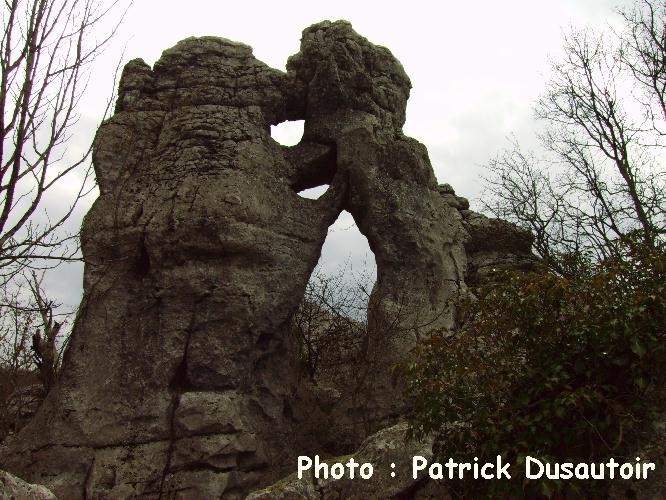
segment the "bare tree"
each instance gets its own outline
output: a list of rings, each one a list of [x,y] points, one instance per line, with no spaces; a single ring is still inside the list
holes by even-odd
[[[39,315],[41,325],[32,337],[32,346],[33,360],[38,370],[40,380],[46,392],[51,389],[57,378],[61,365],[61,354],[65,344],[58,345],[59,335],[63,323],[55,320],[54,313],[57,304],[45,297],[41,282],[34,271],[30,284],[35,310]]]
[[[32,415],[57,379],[61,366],[62,357],[67,341],[61,334],[61,328],[68,319],[68,315],[57,316],[55,312],[58,305],[45,297],[42,283],[43,275],[32,272],[30,277],[12,287],[0,288],[0,416],[0,440],[10,432],[16,432]]]
[[[666,85],[666,3],[648,0],[640,0],[632,10],[622,12],[626,30],[618,34],[595,34],[590,31],[574,31],[566,37],[564,58],[553,65],[553,76],[547,91],[537,104],[536,114],[547,125],[539,140],[544,148],[542,156],[523,152],[517,144],[490,161],[487,185],[491,196],[486,198],[486,208],[499,217],[506,218],[532,230],[535,235],[535,251],[556,271],[562,273],[572,272],[563,256],[586,254],[594,258],[603,258],[616,253],[619,241],[635,232],[646,244],[653,245],[666,233],[666,182],[663,162],[666,115],[664,111],[664,89]]]
[[[642,0],[631,9],[626,9],[620,12],[628,29],[622,35],[622,44],[619,56],[620,60],[631,72],[633,76],[643,87],[645,99],[641,101],[652,123],[654,130],[663,136],[666,132],[663,126],[666,119],[666,60],[664,56],[666,52],[666,30],[664,26],[664,19],[666,15],[666,2]]]
[[[78,203],[92,189],[94,181],[90,162],[91,144],[81,146],[72,140],[80,114],[81,99],[87,86],[91,64],[114,36],[125,11],[119,9],[121,1],[75,0],[5,0],[0,8],[3,25],[0,41],[0,127],[2,138],[0,145],[0,408],[0,439],[8,432],[16,431],[54,383],[58,375],[63,342],[59,337],[64,319],[56,313],[57,304],[48,298],[42,284],[45,271],[65,261],[78,259],[78,234],[68,233],[64,227]],[[55,205],[54,200],[60,206],[59,212],[44,209],[47,204]],[[68,198],[64,193],[73,189],[73,194]]]
[[[0,285],[6,285],[28,268],[48,268],[64,260],[75,258],[78,247],[76,235],[66,234],[63,230],[64,223],[71,215],[76,205],[92,186],[92,170],[89,162],[91,145],[76,157],[72,146],[72,131],[79,118],[78,106],[88,81],[88,68],[115,34],[118,23],[104,24],[118,2],[102,4],[94,0],[6,0],[2,7],[3,32],[0,42],[0,125],[2,140],[0,147]],[[48,194],[70,179],[79,186],[70,200],[59,200],[66,208],[58,215],[40,213]],[[76,175],[82,176],[83,182],[72,178]]]
[[[342,378],[349,380],[349,373],[342,373],[358,363],[367,349],[368,322],[367,311],[372,283],[366,272],[347,280],[343,270],[332,275],[325,274],[317,268],[308,282],[303,299],[291,320],[291,330],[297,340],[300,360],[304,370],[311,380],[315,382],[322,377]]]
[[[38,377],[34,371],[34,361],[30,347],[30,338],[36,327],[37,316],[29,303],[23,290],[18,286],[11,289],[5,288],[0,288],[0,441],[8,434],[18,431],[31,415],[34,408],[41,400],[44,393],[40,390],[32,390],[41,386]]]

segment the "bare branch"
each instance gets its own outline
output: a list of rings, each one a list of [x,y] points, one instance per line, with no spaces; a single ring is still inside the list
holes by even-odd
[[[81,199],[90,191],[92,179],[90,161],[91,145],[76,159],[67,151],[72,129],[79,119],[78,105],[87,83],[87,71],[90,64],[105,48],[116,32],[119,22],[107,28],[102,22],[114,13],[119,1],[104,5],[98,0],[38,0],[34,2],[14,0],[3,3],[3,19],[7,20],[0,43],[0,109],[0,129],[4,137],[0,149],[0,274],[5,282],[20,273],[24,266],[34,267],[43,258],[48,268],[55,259],[70,260],[75,253],[66,244],[72,236],[63,233],[63,226]],[[38,210],[43,204],[48,193],[82,169],[84,173],[81,187],[67,203],[64,213],[50,220],[40,216]],[[106,115],[111,107],[108,101]]]
[[[486,208],[496,216],[506,218],[530,229],[535,235],[535,250],[557,273],[566,274],[563,256],[574,254],[592,255],[599,259],[614,255],[620,240],[637,231],[647,245],[654,245],[663,237],[666,227],[665,173],[663,162],[664,135],[666,116],[663,111],[666,54],[663,49],[666,35],[666,4],[662,1],[640,0],[632,11],[623,12],[626,30],[615,38],[589,31],[572,31],[565,40],[565,56],[553,66],[553,77],[547,90],[536,106],[536,114],[546,125],[546,130],[539,138],[543,148],[541,157],[521,151],[516,141],[488,165]],[[637,92],[646,99],[637,102]],[[651,113],[641,112],[650,105]],[[661,109],[661,113],[654,113],[655,106]]]

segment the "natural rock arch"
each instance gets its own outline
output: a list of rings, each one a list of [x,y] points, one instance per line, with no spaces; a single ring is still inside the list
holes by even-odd
[[[293,458],[305,446],[294,413],[297,376],[293,363],[294,347],[285,329],[318,258],[328,228],[343,208],[351,212],[375,253],[378,267],[378,315],[406,296],[411,316],[404,323],[453,328],[456,300],[465,290],[464,213],[440,192],[424,146],[402,134],[410,83],[400,64],[386,48],[375,46],[354,32],[348,22],[323,22],[304,30],[300,52],[288,60],[286,74],[270,68],[254,58],[249,46],[214,37],[190,38],[165,51],[152,69],[141,60],[130,61],[123,71],[115,113],[98,131],[93,158],[101,194],[84,220],[82,243],[85,260],[84,297],[65,359],[63,376],[31,423],[2,452],[3,466],[31,481],[45,484],[64,498],[140,495],[149,498],[180,492],[206,498],[236,498],[293,470]],[[294,147],[283,147],[270,138],[270,124],[305,119],[303,140]],[[421,332],[406,328],[407,335],[393,341],[386,367],[405,356]],[[382,407],[391,388],[383,374],[377,374],[376,422],[395,409]],[[303,200],[296,192],[320,184],[331,184],[319,200]]]

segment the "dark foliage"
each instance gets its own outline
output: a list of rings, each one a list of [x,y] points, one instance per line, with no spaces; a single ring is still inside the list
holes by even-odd
[[[606,462],[611,456],[621,460],[641,442],[643,432],[650,432],[651,412],[665,380],[666,351],[664,341],[666,326],[666,256],[664,249],[625,240],[622,255],[597,262],[577,257],[578,278],[566,279],[545,269],[525,274],[503,273],[495,283],[480,290],[479,299],[466,304],[466,323],[461,334],[450,336],[436,334],[421,344],[414,361],[407,365],[408,393],[414,406],[410,419],[412,435],[418,437],[437,432],[439,457],[457,457],[459,461],[492,460],[499,453],[519,471],[526,455],[552,462]],[[524,480],[515,477],[510,481],[469,481],[455,486],[463,496],[491,495],[500,498],[547,496],[555,492],[590,496],[605,488],[601,481]]]

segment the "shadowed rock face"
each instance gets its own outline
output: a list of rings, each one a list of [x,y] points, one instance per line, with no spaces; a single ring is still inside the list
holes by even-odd
[[[298,382],[293,341],[285,328],[318,259],[329,226],[344,208],[351,213],[375,254],[378,272],[371,315],[393,318],[397,310],[410,311],[399,318],[407,333],[375,347],[386,353],[386,373],[377,373],[376,400],[367,402],[378,422],[396,409],[386,377],[393,362],[403,359],[425,327],[454,327],[455,301],[465,290],[465,231],[460,213],[439,191],[424,145],[401,134],[410,83],[399,62],[386,50],[363,39],[345,22],[324,22],[304,30],[300,52],[289,60],[286,75],[256,60],[248,46],[214,37],[186,39],[165,52],[152,69],[138,59],[127,64],[122,75],[115,115],[98,130],[93,158],[101,194],[84,220],[82,242],[85,259],[84,298],[66,356],[62,378],[34,419],[2,452],[2,466],[31,481],[45,484],[62,498],[146,497],[238,498],[294,469],[295,455],[318,447],[302,435],[292,407]],[[285,149],[270,138],[270,124],[305,118],[305,133],[300,145]],[[326,183],[331,187],[318,201],[300,198],[297,191]]]

